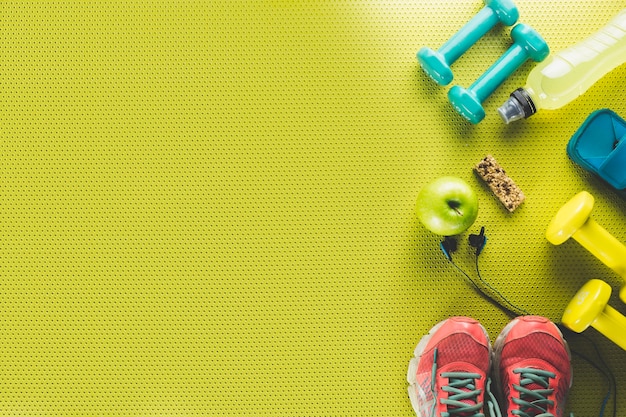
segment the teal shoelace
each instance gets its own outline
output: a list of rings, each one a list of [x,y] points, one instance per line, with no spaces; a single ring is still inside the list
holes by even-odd
[[[448,379],[449,384],[441,387],[443,391],[449,393],[448,398],[443,398],[439,399],[436,392],[435,383],[437,376],[437,349],[434,350],[434,362],[432,367],[431,380],[431,389],[434,399],[432,413],[434,417],[437,401],[447,406],[447,412],[441,413],[441,417],[450,417],[454,416],[463,417],[484,417],[484,413],[480,412],[484,403],[476,401],[481,390],[476,388],[476,380],[481,378],[481,374],[462,372],[447,372],[441,373],[441,377]]]
[[[518,410],[512,410],[512,414],[522,417],[553,417],[555,416],[547,411],[548,407],[554,405],[554,401],[547,398],[555,390],[549,388],[549,380],[555,378],[554,373],[543,370],[528,368],[517,368],[513,372],[520,375],[520,385],[513,384],[513,388],[520,393],[520,398],[512,398],[513,402],[520,407]],[[528,386],[541,387],[539,388],[529,389]]]

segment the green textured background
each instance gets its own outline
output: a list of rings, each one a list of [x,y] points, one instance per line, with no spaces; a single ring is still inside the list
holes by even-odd
[[[416,343],[435,323],[454,314],[478,317],[494,339],[509,319],[472,290],[439,253],[438,240],[415,220],[415,195],[426,182],[445,174],[460,176],[476,187],[481,209],[475,228],[485,225],[490,240],[480,260],[485,277],[515,303],[556,320],[575,291],[589,278],[602,278],[618,289],[620,279],[573,241],[554,248],[544,238],[545,227],[561,205],[583,188],[597,197],[593,217],[622,242],[626,242],[626,204],[598,180],[572,164],[565,152],[566,143],[590,112],[607,106],[625,117],[624,84],[626,67],[620,66],[569,106],[506,127],[494,111],[522,83],[533,65],[528,62],[486,101],[487,118],[477,126],[468,125],[449,107],[446,88],[434,85],[420,70],[414,55],[421,46],[439,47],[483,6],[480,1],[272,1],[202,2],[2,2],[0,26],[0,415],[41,416],[413,416],[406,390],[406,369]],[[519,0],[520,20],[537,29],[556,52],[594,32],[626,5],[622,2],[558,0]],[[486,153],[492,153],[527,195],[526,203],[509,215],[470,170]],[[510,46],[509,28],[497,27],[453,65],[457,83],[467,87]],[[601,376],[583,361],[574,360],[574,386],[568,407],[578,416],[597,415],[606,387]],[[587,331],[618,379],[620,395],[626,388],[625,353],[593,330]],[[457,260],[469,269],[472,260],[464,245]],[[611,305],[626,314],[626,307],[614,296]],[[622,400],[618,415],[626,413]]]

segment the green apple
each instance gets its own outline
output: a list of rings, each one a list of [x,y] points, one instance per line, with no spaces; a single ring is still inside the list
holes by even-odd
[[[422,224],[429,230],[437,234],[445,236],[451,236],[459,234],[468,229],[476,220],[478,213],[478,199],[472,187],[462,179],[451,176],[444,176],[433,181],[422,188],[418,194],[416,203],[417,215]]]

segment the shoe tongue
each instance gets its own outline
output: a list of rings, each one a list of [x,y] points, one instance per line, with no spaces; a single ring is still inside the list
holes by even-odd
[[[523,374],[520,374],[520,383],[525,389],[533,391],[538,390],[544,390],[547,388],[546,387],[528,377]],[[529,368],[530,372],[528,373],[532,373],[533,368]],[[523,386],[522,381],[526,380],[524,385]]]
[[[452,414],[453,410],[454,410],[458,407],[448,406],[448,412],[449,412],[456,417],[456,416],[461,417],[468,417],[475,416],[477,412],[461,412],[454,414]],[[461,402],[467,405],[468,406],[472,406],[476,405],[476,403],[470,400],[463,400],[459,402]]]
[[[468,406],[475,406],[477,398],[475,397],[472,398],[456,400],[457,401],[464,404]],[[465,412],[463,413],[454,414],[454,416],[462,417],[466,417],[475,416],[477,412]],[[465,386],[461,387],[456,387],[461,391],[466,392],[470,392],[476,389],[475,384],[472,390],[472,387]],[[466,373],[467,370],[460,369],[458,370],[453,370],[452,372]],[[458,407],[456,407],[449,405],[448,407],[448,411],[454,410]],[[448,393],[448,398],[455,395],[454,393]]]
[[[540,390],[544,390],[547,388],[534,381],[530,381],[530,382],[523,386],[526,390],[535,391]],[[541,410],[534,408],[530,408],[525,410],[526,414],[523,415],[533,416],[543,415]],[[520,393],[520,399],[530,402],[536,401],[537,399],[526,394]],[[521,380],[525,379],[522,374],[520,380],[520,385],[522,385]],[[545,403],[541,406],[545,408]]]
[[[532,391],[545,389],[545,388],[538,384],[534,382],[523,386],[527,389]]]
[[[456,414],[460,417],[465,417],[474,416],[477,414],[474,412],[464,412],[466,413],[462,413]],[[472,406],[476,403],[469,400],[464,400],[460,402],[462,402],[468,405],[468,406]],[[451,407],[449,407],[449,409],[454,409]]]

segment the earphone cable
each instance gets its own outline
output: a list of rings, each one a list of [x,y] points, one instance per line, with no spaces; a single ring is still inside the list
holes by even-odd
[[[524,309],[515,305],[511,302],[499,291],[483,279],[479,269],[479,255],[478,252],[475,256],[475,265],[476,273],[481,283],[495,293],[502,300],[511,308],[507,310],[513,310],[517,312],[517,315],[530,315],[530,313]]]

